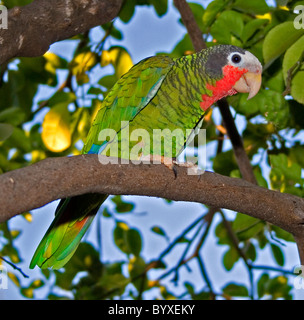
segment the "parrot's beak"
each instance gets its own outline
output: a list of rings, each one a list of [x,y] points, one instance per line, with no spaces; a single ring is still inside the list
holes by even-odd
[[[233,87],[237,92],[247,93],[248,92],[249,94],[247,100],[248,100],[254,97],[258,92],[261,86],[261,80],[262,80],[261,76],[261,72],[253,73],[255,72],[245,72],[247,73],[243,74],[241,78],[237,81]]]

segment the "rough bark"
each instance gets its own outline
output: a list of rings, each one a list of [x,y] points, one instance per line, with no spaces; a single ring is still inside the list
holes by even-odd
[[[299,237],[303,234],[304,212],[304,199],[295,196],[266,189],[255,185],[241,179],[227,177],[207,171],[200,175],[187,175],[187,168],[180,166],[176,166],[176,177],[172,170],[161,164],[102,164],[98,159],[98,155],[82,155],[71,157],[49,158],[27,167],[0,175],[0,221],[4,221],[15,215],[44,205],[56,199],[88,193],[92,193],[132,195],[144,195],[156,197],[162,197],[178,201],[185,201],[202,203],[215,207],[235,210],[277,225]]]
[[[50,45],[57,41],[63,40],[84,32],[96,26],[101,25],[110,21],[117,16],[121,7],[123,0],[51,0],[35,0],[28,5],[21,7],[15,7],[8,12],[8,29],[0,29],[0,65],[15,57],[33,57],[42,55],[48,50]]]

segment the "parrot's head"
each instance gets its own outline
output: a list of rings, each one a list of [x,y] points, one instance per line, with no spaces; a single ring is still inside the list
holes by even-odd
[[[256,95],[260,89],[261,83],[262,66],[258,59],[250,52],[238,47],[230,45],[218,45],[201,51],[204,57],[204,70],[207,76],[207,78],[212,79],[212,83],[207,83],[205,88],[211,91],[211,94],[204,94],[202,97],[201,107],[205,110],[218,100],[226,96],[235,94],[239,92],[245,93],[249,93],[248,99],[250,99]]]

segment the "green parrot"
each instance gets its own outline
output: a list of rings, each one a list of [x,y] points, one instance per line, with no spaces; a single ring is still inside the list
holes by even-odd
[[[96,154],[109,155],[123,159],[130,159],[142,156],[153,156],[166,157],[164,148],[156,148],[150,140],[153,130],[157,129],[173,131],[177,129],[184,133],[181,142],[175,144],[171,151],[170,156],[174,159],[183,150],[190,136],[189,132],[193,132],[201,122],[207,109],[223,97],[241,92],[249,93],[248,100],[256,95],[260,88],[262,67],[258,59],[248,51],[231,45],[217,45],[203,50],[195,54],[173,59],[167,56],[156,56],[144,59],[135,65],[117,81],[104,100],[95,118],[82,151],[83,154]],[[108,195],[94,194],[86,194],[61,200],[56,210],[54,219],[35,252],[29,267],[35,267],[60,269],[71,258],[101,205],[106,199]],[[140,128],[147,134],[142,136],[140,143],[141,151],[130,152],[139,144],[132,136]]]

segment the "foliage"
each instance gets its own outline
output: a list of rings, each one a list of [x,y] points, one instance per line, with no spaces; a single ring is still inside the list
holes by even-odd
[[[41,288],[48,288],[48,299],[111,299],[115,297],[139,299],[145,297],[208,299],[218,298],[229,299],[237,297],[257,299],[292,299],[290,271],[284,269],[286,259],[285,244],[294,241],[292,236],[278,227],[239,213],[230,213],[201,206],[205,212],[193,221],[173,241],[165,225],[154,224],[147,234],[130,222],[130,217],[136,213],[136,200],[129,202],[123,197],[115,196],[102,207],[98,222],[112,221],[112,239],[106,239],[97,231],[97,242],[107,243],[111,241],[120,254],[118,259],[104,260],[100,247],[83,242],[64,270],[54,271],[47,270],[25,284],[18,270],[9,270],[9,276],[24,297],[34,298]],[[133,62],[128,48],[122,46],[111,46],[111,39],[115,39],[116,43],[123,39],[124,30],[119,30],[116,23],[118,19],[124,23],[132,23],[135,12],[140,12],[141,6],[153,6],[156,15],[161,18],[167,14],[172,5],[168,0],[131,0],[126,2],[115,22],[96,28],[104,35],[99,43],[93,43],[90,32],[65,41],[77,44],[71,61],[49,52],[40,57],[14,59],[0,70],[0,172],[5,172],[26,166],[48,157],[79,154],[92,120],[104,97],[118,78],[130,68]],[[264,0],[214,0],[205,7],[198,3],[189,3],[208,46],[220,43],[237,45],[249,50],[257,56],[264,66],[263,83],[260,93],[250,101],[246,101],[246,95],[240,94],[229,98],[229,103],[244,124],[242,135],[246,150],[253,164],[257,181],[262,186],[303,197],[303,172],[304,86],[304,29],[295,29],[293,23],[296,16],[292,9],[302,1],[277,0],[274,8]],[[214,145],[219,145],[215,154],[208,153],[215,172],[234,177],[240,176],[230,144],[225,143],[223,149],[220,128],[215,112],[210,111],[203,125],[207,132],[207,149]],[[217,246],[213,250],[223,250],[222,261],[218,261],[228,273],[242,263],[250,283],[240,278],[235,283],[227,280],[221,290],[215,289],[213,271],[206,268],[206,261],[210,258],[204,254],[203,245],[209,237],[216,237]],[[12,228],[10,221],[0,225],[0,255],[17,265],[23,260],[23,252],[16,243],[22,232]],[[157,259],[150,259],[143,253],[145,245],[151,237],[162,239],[163,247]],[[174,57],[194,51],[190,39],[186,34],[168,54]],[[183,280],[182,273],[190,264],[198,267],[201,279]],[[259,255],[266,250],[272,253],[273,264],[264,267],[256,264]],[[9,8],[31,2],[22,0],[1,1]],[[171,290],[170,281],[180,285],[183,293],[176,293]],[[32,219],[32,213],[24,213],[22,218],[29,223]],[[173,204],[163,202],[163,212]],[[166,259],[171,255],[176,260]],[[263,272],[256,276],[261,268]]]

